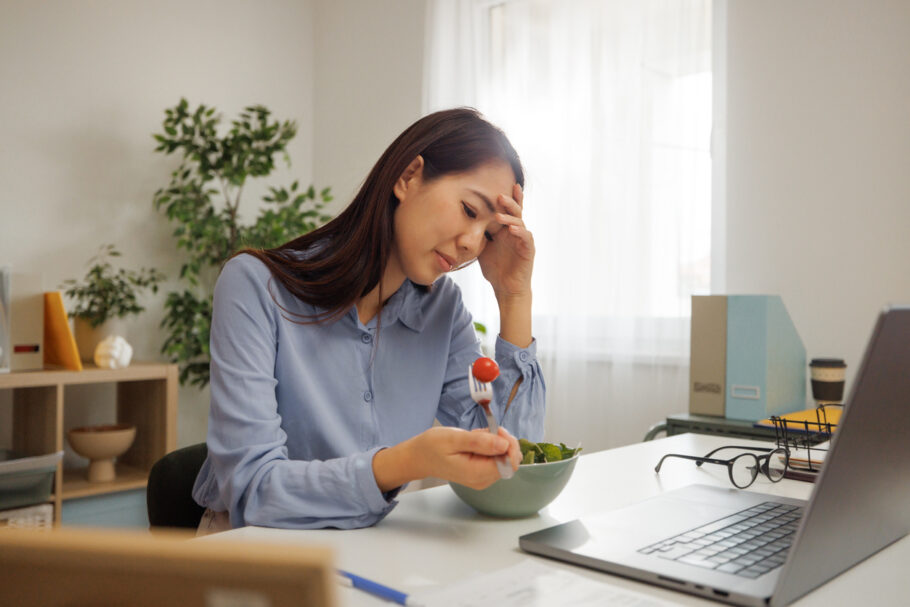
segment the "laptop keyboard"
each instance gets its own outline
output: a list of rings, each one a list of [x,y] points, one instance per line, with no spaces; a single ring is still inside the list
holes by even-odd
[[[766,502],[689,531],[643,548],[638,552],[684,563],[750,578],[756,578],[775,569],[783,564],[803,512],[802,507],[770,502]]]

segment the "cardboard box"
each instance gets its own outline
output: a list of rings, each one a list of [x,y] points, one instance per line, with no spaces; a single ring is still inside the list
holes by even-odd
[[[723,296],[692,296],[692,303],[690,354],[690,375],[689,412],[696,415],[725,416],[726,354],[727,298]]]

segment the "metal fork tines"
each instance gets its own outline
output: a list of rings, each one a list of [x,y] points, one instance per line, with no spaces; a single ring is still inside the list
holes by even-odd
[[[490,403],[493,398],[493,392],[491,384],[479,381],[476,377],[470,374],[469,379],[472,399],[480,405],[484,409],[485,413],[491,433],[498,434],[498,424],[490,409]]]

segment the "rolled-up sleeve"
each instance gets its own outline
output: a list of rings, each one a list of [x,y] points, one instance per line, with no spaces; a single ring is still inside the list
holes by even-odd
[[[536,442],[543,440],[544,427],[546,386],[536,355],[537,343],[535,339],[527,348],[521,348],[497,336],[495,351],[495,357],[500,369],[500,376],[494,383],[497,394],[496,411],[500,423],[516,436]],[[521,383],[510,404],[509,400],[513,387],[520,379]]]
[[[524,349],[497,337],[495,349],[495,358],[500,370],[500,375],[493,383],[494,397],[490,409],[502,426],[515,436],[537,442],[543,439],[546,387],[536,355],[536,340]],[[455,320],[452,326],[452,334],[445,380],[436,418],[443,424],[470,429],[487,427],[487,423],[483,410],[471,399],[468,378],[469,368],[478,357],[482,356],[479,342],[475,334],[472,317],[463,304],[459,294],[455,299]],[[515,385],[520,379],[521,384],[510,403],[509,398]]]
[[[372,458],[380,447],[333,459],[305,461],[288,459],[287,434],[283,428],[276,395],[276,355],[283,319],[269,292],[268,270],[254,257],[242,254],[226,264],[215,287],[211,333],[211,407],[207,440],[209,455],[197,479],[193,492],[194,499],[203,506],[229,513],[232,526],[254,525],[293,528],[335,527],[354,528],[374,524],[390,511],[396,502],[378,489],[372,470]]]

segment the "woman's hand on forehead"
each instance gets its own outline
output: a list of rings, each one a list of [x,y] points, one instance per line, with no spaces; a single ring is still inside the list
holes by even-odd
[[[530,295],[530,284],[535,250],[533,236],[525,225],[522,217],[523,211],[523,192],[520,185],[514,183],[511,195],[501,194],[496,199],[499,208],[493,219],[503,226],[492,242],[488,242],[479,258],[484,277],[490,282],[498,298]]]

